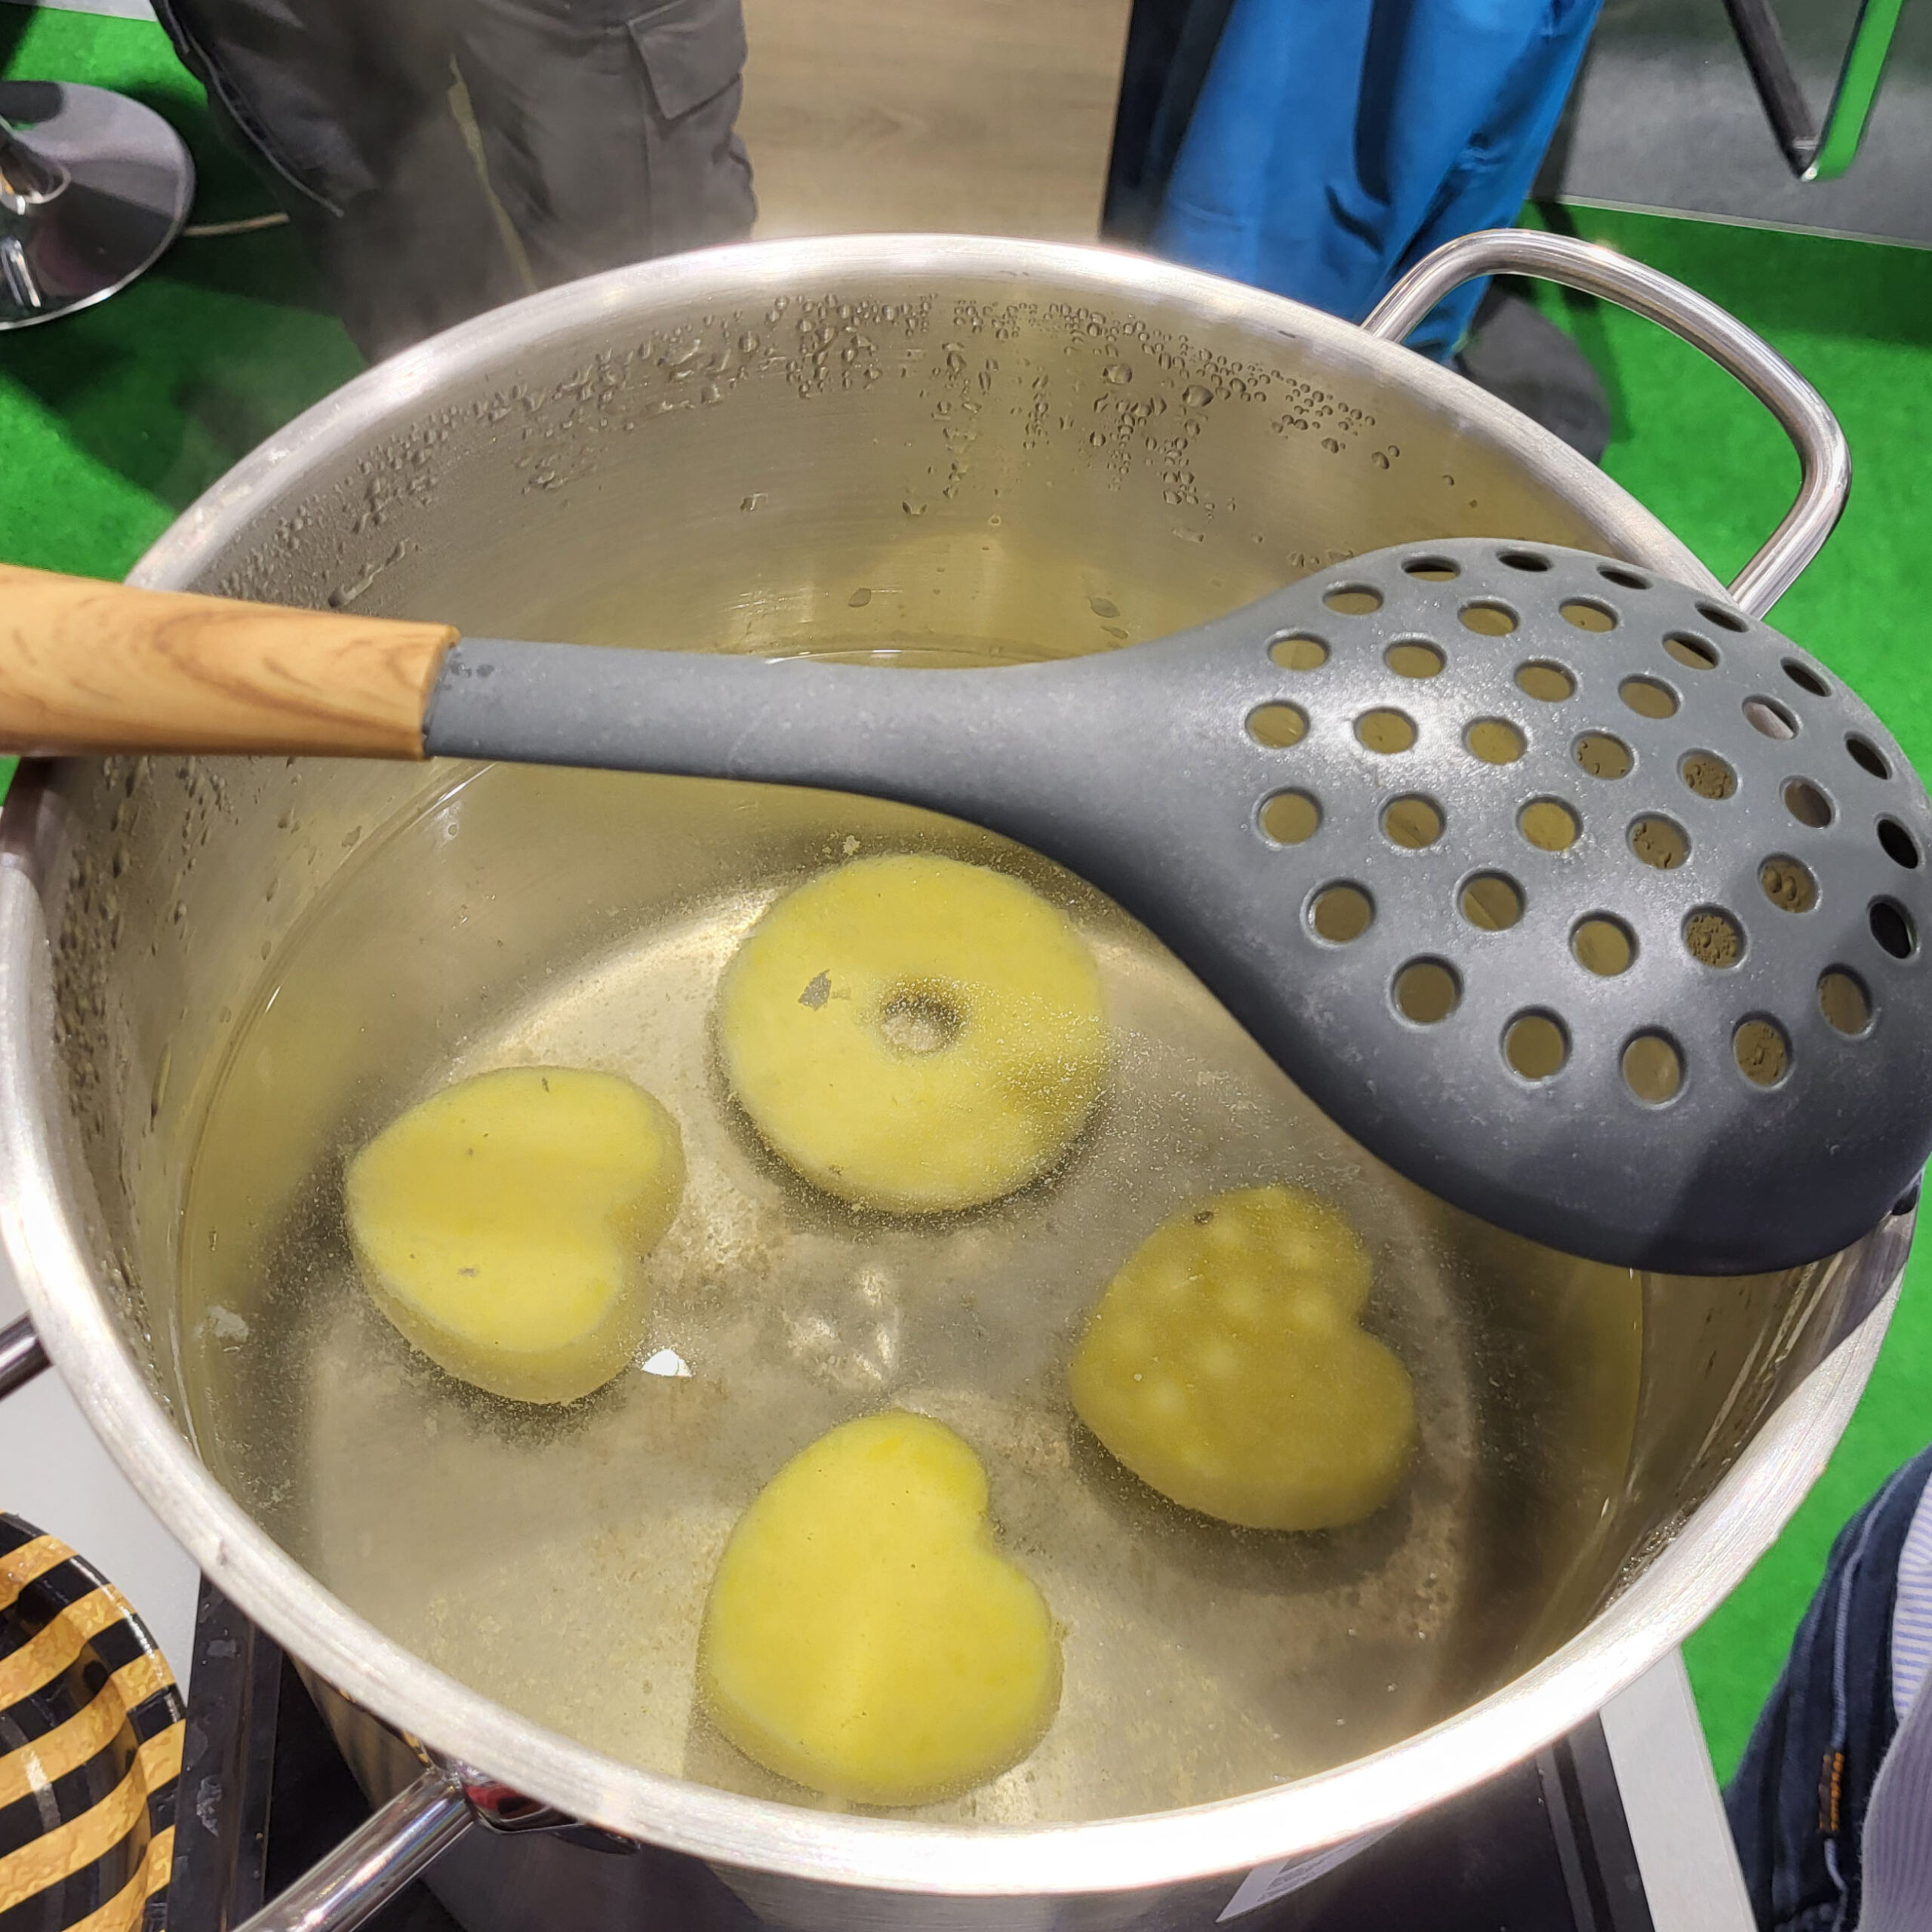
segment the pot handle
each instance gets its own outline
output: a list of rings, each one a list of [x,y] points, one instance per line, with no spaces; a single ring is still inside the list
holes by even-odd
[[[1843,509],[1851,479],[1845,435],[1817,391],[1777,351],[1722,308],[1671,278],[1606,248],[1543,232],[1493,229],[1463,236],[1433,251],[1401,278],[1365,319],[1364,330],[1380,339],[1401,342],[1444,296],[1472,277],[1496,273],[1536,275],[1613,302],[1664,327],[1704,352],[1761,401],[1783,427],[1799,455],[1801,480],[1794,506],[1729,588],[1733,602],[1750,616],[1761,618],[1800,575],[1829,537]]]
[[[288,1889],[247,1920],[235,1932],[352,1932],[478,1822],[463,1780],[455,1771],[433,1764]]]
[[[23,1315],[0,1331],[0,1399],[13,1393],[50,1366],[49,1358],[35,1334],[29,1316]]]

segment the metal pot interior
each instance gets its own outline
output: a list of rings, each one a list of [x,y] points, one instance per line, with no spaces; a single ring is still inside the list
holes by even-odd
[[[1776,1278],[1663,1280],[1583,1263],[1500,1234],[1434,1201],[1366,1155],[1303,1100],[1165,951],[1097,895],[1030,855],[949,821],[831,795],[568,772],[156,759],[54,767],[33,838],[53,940],[58,1051],[45,1077],[72,1150],[72,1208],[153,1392],[221,1485],[328,1591],[411,1653],[552,1730],[627,1763],[755,1796],[813,1801],[736,1755],[693,1704],[696,1622],[712,1562],[737,1515],[785,1457],[841,1418],[897,1402],[950,1422],[989,1464],[996,1521],[1066,1626],[1066,1700],[1041,1750],[994,1784],[923,1814],[937,1823],[1056,1823],[1156,1811],[1263,1789],[1401,1743],[1551,1657],[1653,1559],[1838,1332],[1861,1284],[1860,1252]],[[143,567],[146,580],[451,621],[485,633],[940,666],[1107,649],[1229,609],[1324,562],[1409,537],[1483,533],[1593,546],[1686,576],[1697,567],[1637,506],[1487,398],[1327,319],[1197,278],[1067,251],[880,242],[743,251],[608,278],[502,312],[377,372],[298,424],[189,515]],[[1063,1173],[1005,1204],[927,1226],[857,1215],[814,1197],[764,1153],[733,1109],[714,1063],[709,998],[737,935],[786,883],[851,852],[935,848],[1014,867],[1069,909],[1101,960],[1118,1054],[1110,1098]],[[1375,1248],[1372,1319],[1417,1378],[1423,1446],[1398,1500],[1358,1527],[1307,1537],[1234,1531],[1171,1507],[1121,1474],[1072,1418],[1063,1367],[1083,1311],[1128,1251],[1175,1206],[1214,1188],[1279,1177],[1334,1198]],[[678,1115],[692,1176],[679,1221],[655,1257],[652,1335],[690,1374],[632,1372],[568,1411],[524,1411],[465,1389],[410,1352],[358,1288],[340,1222],[343,1160],[397,1109],[457,1073],[532,1060],[629,1071]]]

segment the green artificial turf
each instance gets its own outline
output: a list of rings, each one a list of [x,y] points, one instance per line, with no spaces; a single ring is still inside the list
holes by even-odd
[[[57,568],[118,576],[195,495],[266,434],[357,371],[357,353],[318,301],[287,229],[238,237],[183,240],[149,275],[99,308],[45,328],[0,336],[0,558]],[[1574,210],[1575,229],[1678,275],[1763,333],[1816,383],[1847,429],[1857,472],[1850,506],[1826,551],[1780,605],[1774,620],[1842,672],[1879,710],[1922,770],[1932,771],[1932,515],[1922,469],[1932,440],[1932,254],[1679,220]],[[1796,463],[1764,410],[1693,349],[1620,310],[1554,296],[1546,299],[1598,363],[1614,395],[1616,435],[1605,466],[1724,576],[1740,567],[1778,520],[1796,486]],[[1932,1249],[1921,1248],[1870,1389],[1824,1478],[1780,1542],[1687,1647],[1692,1676],[1720,1772],[1727,1772],[1777,1673],[1836,1527],[1895,1465],[1932,1438]],[[260,185],[213,141],[198,88],[177,67],[159,29],[143,24],[0,5],[0,71],[14,77],[97,82],[134,94],[169,115],[188,139],[203,175],[197,221],[232,220],[269,206]]]

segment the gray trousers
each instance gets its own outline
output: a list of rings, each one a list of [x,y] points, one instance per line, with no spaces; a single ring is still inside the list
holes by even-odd
[[[748,158],[734,132],[746,48],[741,0],[157,0],[165,25],[232,135],[258,162],[304,238],[349,331],[372,359],[525,292],[528,285],[490,198],[506,214],[537,283],[544,286],[634,260],[746,236],[755,212]],[[460,75],[488,170],[488,191],[451,98]]]

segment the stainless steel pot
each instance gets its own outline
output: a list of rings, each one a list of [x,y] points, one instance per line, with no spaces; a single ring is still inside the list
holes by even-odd
[[[1675,1644],[1767,1547],[1823,1464],[1868,1375],[1911,1235],[1909,1207],[1833,1261],[1771,1279],[1668,1281],[1589,1269],[1461,1221],[1429,1223],[1540,1423],[1503,1537],[1491,1520],[1471,1576],[1494,1606],[1494,1643],[1464,1673],[1461,1709],[1316,1774],[1149,1814],[997,1826],[835,1814],[638,1767],[549,1728],[431,1664],[321,1585],[266,1485],[238,1476],[192,1385],[206,1322],[186,1297],[185,1209],[216,1081],[264,980],[371,829],[490,819],[453,774],[352,764],[148,761],[29,768],[0,820],[0,1229],[44,1343],[123,1468],[218,1585],[314,1672],[337,1731],[389,1810],[266,1924],[339,1924],[459,1838],[432,1878],[469,1926],[641,1921],[669,1887],[679,1924],[742,1923],[742,1900],[779,1927],[1176,1927],[1212,1923],[1245,1869],[1344,1841],[1466,1787],[1574,1725]],[[1774,408],[1801,451],[1800,501],[1733,594],[1761,609],[1801,569],[1835,520],[1847,478],[1842,441],[1815,394],[1761,342],[1663,277],[1557,238],[1498,235],[1444,250],[1358,329],[1273,297],[1134,257],[1009,242],[880,237],[727,249],[608,275],[497,311],[375,369],[275,437],[186,513],[137,570],[143,583],[439,617],[484,632],[752,651],[1026,656],[1103,648],[1207,618],[1331,560],[1407,538],[1482,533],[1586,546],[1706,585],[1703,568],[1642,507],[1534,425],[1398,343],[1444,288],[1490,269],[1545,273],[1629,303],[1706,347]],[[673,781],[629,781],[607,830],[672,893],[692,889],[703,841]],[[311,1001],[316,1091],[346,1060],[383,1060],[389,1022],[328,1003],[354,977],[346,957]],[[514,936],[507,915],[465,903],[453,860],[368,935],[432,916]],[[483,983],[454,952],[398,995],[419,1022],[478,998]],[[526,856],[518,918],[568,918]]]

